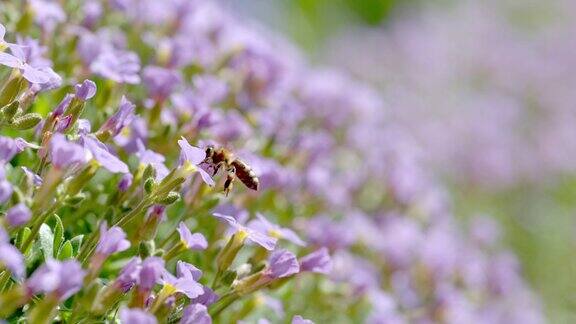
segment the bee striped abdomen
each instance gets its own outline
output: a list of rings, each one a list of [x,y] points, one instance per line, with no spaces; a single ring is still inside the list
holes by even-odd
[[[259,186],[259,179],[251,168],[244,162],[240,160],[236,159],[231,163],[235,169],[236,177],[250,189],[254,190],[258,190]]]

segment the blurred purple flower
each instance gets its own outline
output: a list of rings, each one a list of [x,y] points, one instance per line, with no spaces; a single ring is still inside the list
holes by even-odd
[[[140,164],[145,165],[151,165],[156,172],[156,180],[160,180],[164,178],[169,172],[168,168],[164,165],[165,158],[164,156],[151,150],[147,149],[142,142],[138,139],[137,144],[138,150],[135,155],[140,159]]]
[[[274,279],[287,277],[295,274],[300,271],[300,267],[295,255],[287,250],[275,250],[270,256],[268,260],[269,265],[266,271],[267,275]]]
[[[131,185],[132,185],[133,179],[133,175],[130,173],[124,173],[122,177],[118,184],[118,190],[121,192],[126,192]]]
[[[68,141],[65,136],[59,133],[57,133],[52,136],[50,143],[50,155],[52,164],[56,167],[60,169],[64,169],[73,165],[82,164],[86,163],[88,159],[88,155],[82,146]]]
[[[247,239],[257,244],[270,251],[272,251],[276,245],[277,239],[271,237],[266,234],[241,225],[234,217],[217,213],[213,213],[213,216],[225,221],[230,227],[233,231],[234,234],[240,231],[247,233]]]
[[[130,242],[126,238],[126,234],[119,226],[114,226],[107,230],[106,222],[103,222],[100,227],[100,237],[98,243],[96,247],[95,253],[106,256],[108,256],[115,253],[124,251],[130,247]]]
[[[157,320],[155,316],[149,313],[144,310],[136,308],[132,309],[126,308],[122,308],[119,313],[120,322],[123,324],[156,324]]]
[[[32,214],[30,209],[23,203],[20,203],[7,210],[6,214],[6,220],[11,227],[19,227],[26,224],[30,219]]]
[[[0,267],[6,267],[16,278],[21,279],[24,277],[25,271],[24,257],[20,251],[15,247],[7,242],[0,240]]]
[[[69,297],[74,294],[82,288],[85,272],[78,261],[74,260],[62,261],[62,262],[49,259],[39,268],[35,271],[26,283],[27,288],[34,294],[44,293],[49,294],[54,294],[61,301],[65,300]]]
[[[28,180],[28,181],[31,185],[38,186],[42,185],[43,181],[43,179],[38,175],[26,167],[22,166],[21,168],[25,174]]]
[[[24,139],[20,138],[15,138],[0,136],[0,164],[4,164],[10,162],[16,154],[21,153],[25,148],[29,146],[29,145]]]
[[[54,31],[55,27],[66,20],[66,15],[64,11],[58,2],[42,0],[31,0],[29,4],[30,4],[34,16],[34,20],[44,31],[49,33]]]
[[[92,153],[93,158],[101,165],[109,171],[115,173],[128,173],[129,171],[128,166],[118,158],[114,155],[109,152],[106,146],[95,137],[91,135],[85,135],[81,137],[85,148]]]
[[[109,132],[113,138],[116,136],[122,131],[122,129],[131,123],[134,117],[134,113],[135,105],[129,101],[127,99],[124,95],[121,99],[120,105],[116,113],[109,117],[107,121],[101,126],[97,133],[104,133]]]
[[[164,260],[160,258],[156,257],[148,257],[142,262],[139,274],[139,279],[138,283],[140,288],[146,291],[150,291],[160,279],[164,271]]]
[[[122,269],[116,279],[115,284],[121,291],[125,293],[129,291],[132,287],[138,283],[140,277],[140,273],[142,261],[139,257],[133,257]]]
[[[325,274],[329,274],[331,272],[333,264],[327,248],[323,247],[303,257],[299,260],[300,264],[300,268],[302,272],[307,271]]]
[[[205,238],[202,234],[198,233],[192,234],[184,222],[180,222],[177,230],[180,236],[180,242],[187,248],[193,250],[203,250],[207,248],[208,244]]]
[[[120,83],[136,84],[140,83],[140,78],[138,74],[140,67],[140,61],[138,55],[132,52],[114,49],[104,49],[90,65],[91,71],[103,77],[114,81]]]
[[[314,324],[314,322],[310,320],[306,319],[305,319],[299,315],[295,315],[293,318],[291,323],[294,324]]]
[[[293,230],[286,228],[280,227],[280,226],[269,221],[260,213],[256,213],[257,219],[250,221],[246,226],[250,228],[261,233],[266,233],[270,236],[280,239],[285,239],[297,245],[301,246],[305,246],[306,244]]]
[[[179,85],[182,79],[178,71],[155,66],[147,66],[143,71],[143,81],[149,92],[149,96],[157,102],[163,102]]]
[[[5,203],[12,195],[13,191],[13,187],[11,183],[5,179],[0,179],[0,203]]]
[[[19,69],[21,72],[23,77],[31,83],[36,84],[40,84],[48,82],[53,77],[51,73],[46,72],[46,68],[42,69],[31,65],[26,61],[25,53],[21,47],[17,45],[11,45],[10,48],[12,55],[4,52],[0,52],[0,65],[4,65],[13,68]]]
[[[193,265],[183,261],[179,260],[177,262],[176,269],[178,278],[179,277],[189,277],[197,281],[199,280],[202,275],[202,271],[197,268]]]
[[[75,98],[77,98],[81,101],[85,101],[92,98],[96,93],[97,89],[96,85],[93,81],[89,80],[85,80],[81,83],[75,85]]]
[[[208,287],[204,286],[203,289],[203,293],[197,297],[190,300],[191,305],[192,304],[201,304],[207,306],[207,307],[211,305],[216,302],[219,298],[219,296],[215,294],[213,290]]]
[[[184,309],[180,324],[211,324],[212,322],[210,315],[208,314],[207,307],[201,304],[191,304]]]

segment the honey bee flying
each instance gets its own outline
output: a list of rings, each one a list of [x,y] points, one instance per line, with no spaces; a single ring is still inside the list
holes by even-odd
[[[215,176],[221,167],[226,167],[227,177],[224,186],[224,191],[227,196],[233,186],[233,183],[236,177],[248,188],[257,191],[259,187],[259,179],[249,165],[240,159],[235,158],[234,154],[225,148],[216,148],[213,146],[208,146],[206,149],[206,157],[203,162],[211,166],[214,170],[212,176]]]

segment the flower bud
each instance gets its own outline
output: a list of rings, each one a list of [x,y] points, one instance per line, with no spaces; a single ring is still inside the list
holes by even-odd
[[[170,205],[174,203],[180,199],[180,195],[178,192],[172,191],[162,198],[157,200],[157,203],[164,205]]]
[[[147,178],[144,184],[144,189],[147,194],[150,194],[153,190],[156,184],[154,179],[152,177],[148,177],[150,178]]]
[[[13,128],[20,130],[24,130],[32,128],[36,126],[42,120],[42,116],[40,114],[36,113],[29,113],[24,115],[23,115],[14,119],[10,125]]]

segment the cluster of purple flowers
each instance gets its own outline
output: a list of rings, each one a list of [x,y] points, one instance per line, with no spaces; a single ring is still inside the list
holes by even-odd
[[[497,245],[497,226],[482,218],[469,234],[456,221],[445,193],[420,160],[420,149],[405,132],[387,118],[388,111],[373,90],[334,70],[318,70],[305,64],[294,49],[283,40],[247,26],[211,1],[167,0],[52,1],[38,0],[9,4],[8,32],[0,58],[4,80],[0,101],[0,212],[0,318],[11,320],[22,317],[32,323],[97,321],[120,321],[124,323],[196,323],[258,321],[312,322],[299,315],[322,322],[417,323],[541,323],[539,303],[525,283],[514,256]],[[223,171],[213,175],[204,147],[226,147],[249,165],[260,179],[259,192],[237,186],[229,196],[222,195]],[[21,37],[40,34],[40,40]]]

